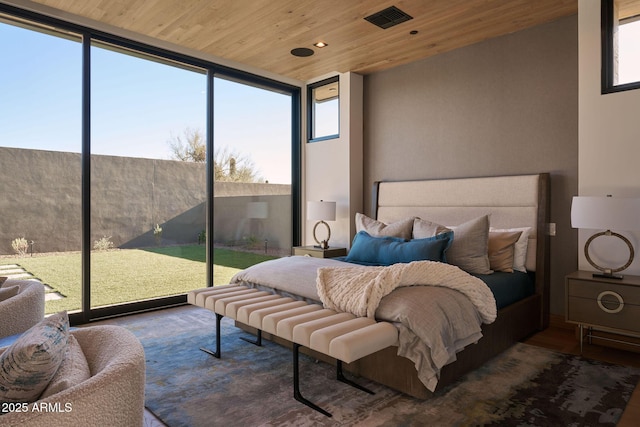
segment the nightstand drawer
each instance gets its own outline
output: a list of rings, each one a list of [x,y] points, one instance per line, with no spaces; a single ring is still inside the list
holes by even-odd
[[[594,325],[638,333],[640,329],[640,287],[623,285],[609,282],[587,281],[575,279],[569,279],[567,283],[567,294],[568,300],[567,321],[584,324]]]
[[[610,291],[621,295],[624,300],[625,304],[640,306],[640,287],[608,282],[603,282],[589,281],[574,279],[570,279],[568,282],[568,295],[581,298],[596,299],[603,292]]]
[[[570,297],[567,321],[572,322],[590,325],[594,325],[640,333],[640,307],[625,304],[621,311],[615,313],[605,312],[599,305],[595,299],[587,299],[576,297]],[[611,302],[610,306],[615,306]]]

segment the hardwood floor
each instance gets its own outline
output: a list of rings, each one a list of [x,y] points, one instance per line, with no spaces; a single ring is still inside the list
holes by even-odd
[[[578,355],[580,354],[580,346],[576,329],[558,319],[552,319],[551,326],[545,330],[536,334],[523,342],[561,352]],[[640,367],[640,347],[613,348],[608,346],[597,344],[598,340],[594,339],[592,344],[584,343],[582,355],[583,357],[621,365]],[[640,418],[640,382],[639,382],[617,427],[636,427]]]

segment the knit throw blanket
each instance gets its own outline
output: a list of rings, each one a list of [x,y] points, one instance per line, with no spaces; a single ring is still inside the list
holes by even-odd
[[[375,312],[382,298],[398,287],[418,285],[426,285],[447,287],[463,293],[471,300],[480,314],[484,323],[491,323],[495,320],[497,313],[496,302],[490,289],[482,280],[467,273],[455,266],[449,264],[431,261],[415,261],[410,263],[395,264],[387,267],[367,267],[363,266],[345,267],[322,267],[318,269],[316,284],[318,294],[325,307],[337,311],[348,312],[360,317],[374,317]]]

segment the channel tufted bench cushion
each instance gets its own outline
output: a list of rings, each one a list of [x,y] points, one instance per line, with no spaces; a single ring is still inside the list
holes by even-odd
[[[239,322],[301,345],[348,363],[387,347],[397,344],[398,330],[388,322],[377,322],[371,318],[357,317],[348,313],[339,313],[316,304],[312,304],[242,286],[225,285],[216,287],[197,289],[189,292],[187,297],[188,303],[208,309],[220,315],[229,317]]]

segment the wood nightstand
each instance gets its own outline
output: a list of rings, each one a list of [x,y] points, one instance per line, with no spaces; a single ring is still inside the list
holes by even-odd
[[[322,249],[318,247],[312,246],[302,246],[298,247],[293,247],[293,255],[306,255],[319,258],[331,258],[335,257],[346,256],[347,254],[346,248],[337,248],[331,247],[327,249]]]
[[[580,331],[580,350],[582,350],[584,335],[584,326],[589,327],[586,336],[591,343],[591,338],[595,338],[632,345],[639,345],[639,344],[607,337],[593,335],[594,329],[635,338],[640,338],[640,276],[625,275],[623,279],[617,279],[593,277],[591,272],[577,271],[567,276],[565,284],[566,316],[566,322],[578,324]]]

